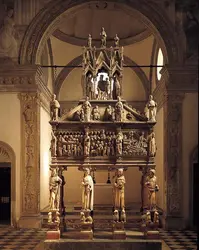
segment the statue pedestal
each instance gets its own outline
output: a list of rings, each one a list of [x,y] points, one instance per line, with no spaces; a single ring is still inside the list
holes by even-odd
[[[145,232],[145,237],[148,239],[159,239],[159,231],[155,230],[151,231],[153,230],[149,231],[151,230]]]
[[[126,239],[126,233],[124,227],[124,222],[114,222],[113,225],[113,234],[112,232],[113,239],[118,239],[123,240],[121,239]]]
[[[60,233],[59,224],[56,222],[52,222],[48,224],[48,227],[49,229],[46,234],[46,239],[53,240],[59,240],[60,238]]]
[[[49,240],[59,240],[60,238],[60,230],[56,230],[52,231],[54,230],[50,230],[48,231],[47,231],[46,235],[46,239]]]
[[[80,239],[87,239],[92,240],[93,238],[93,229],[92,231],[93,224],[91,223],[83,223],[81,224]]]

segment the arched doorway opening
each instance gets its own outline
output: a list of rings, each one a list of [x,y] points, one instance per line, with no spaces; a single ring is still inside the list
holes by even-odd
[[[7,224],[15,226],[16,224],[16,215],[15,202],[16,198],[15,179],[15,155],[13,150],[7,143],[0,141],[0,224]]]

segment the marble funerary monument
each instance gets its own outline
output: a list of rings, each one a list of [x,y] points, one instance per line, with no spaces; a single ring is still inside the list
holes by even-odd
[[[112,240],[126,240],[125,224],[128,219],[125,208],[125,174],[128,173],[128,168],[139,168],[142,172],[142,200],[141,217],[142,221],[140,228],[145,237],[158,237],[159,214],[156,205],[156,193],[159,189],[156,182],[156,178],[154,158],[156,154],[156,148],[155,135],[153,128],[156,123],[156,113],[157,105],[151,94],[145,108],[142,113],[131,106],[122,98],[123,64],[123,47],[119,47],[119,38],[116,34],[112,45],[109,49],[106,45],[106,40],[107,36],[103,27],[100,36],[101,34],[101,47],[97,48],[92,45],[92,38],[90,34],[88,37],[88,43],[86,47],[83,47],[82,76],[79,84],[82,84],[83,97],[77,106],[60,117],[59,112],[60,106],[54,94],[51,103],[51,119],[50,123],[52,128],[51,151],[50,204],[48,215],[48,222],[49,230],[47,233],[47,240],[59,240],[62,232],[62,197],[61,192],[62,180],[59,174],[61,170],[72,167],[77,166],[82,173],[82,183],[78,183],[82,188],[82,208],[79,217],[80,230],[79,233],[79,239],[87,239],[92,240],[95,227],[93,200],[95,199],[95,186],[91,173],[96,171],[115,172],[114,179],[111,185],[113,189],[111,200],[113,200],[112,235]]]

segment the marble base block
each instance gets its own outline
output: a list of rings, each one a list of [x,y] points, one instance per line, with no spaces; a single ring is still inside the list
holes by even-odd
[[[113,231],[113,235],[112,233],[113,239],[121,240],[125,240],[126,238],[126,232],[121,230],[122,231],[117,230],[119,231],[115,230],[117,231]]]
[[[60,238],[60,230],[56,230],[58,231],[47,231],[46,235],[46,239],[51,240],[59,240]]]
[[[59,240],[45,240],[44,243],[44,249],[47,250],[66,250],[64,249],[71,250],[97,250],[101,249],[118,250],[125,250],[123,249],[130,250],[161,250],[162,248],[162,244],[161,240],[141,240],[135,239],[117,240],[104,240],[106,239],[98,240],[97,239],[91,240],[73,240],[61,239]]]
[[[154,231],[147,231],[145,232],[145,236],[149,239],[159,239],[159,231],[158,231],[152,230]]]

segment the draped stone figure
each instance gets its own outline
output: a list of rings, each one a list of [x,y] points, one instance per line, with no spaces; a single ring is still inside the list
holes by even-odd
[[[90,174],[90,172],[89,168],[86,168],[84,171],[84,177],[82,183],[82,209],[84,210],[88,210],[92,211],[93,209],[93,205],[94,189],[93,180]]]
[[[60,104],[59,103],[56,99],[56,95],[54,94],[53,94],[51,103],[50,104],[51,118],[52,120],[57,121],[58,119],[58,113],[60,108]]]
[[[91,145],[90,141],[90,137],[88,131],[86,131],[84,138],[84,156],[88,157],[90,153],[90,143]]]
[[[122,168],[121,168],[117,170],[114,182],[113,190],[114,202],[114,210],[117,210],[124,211],[125,207],[125,199],[124,195],[125,187],[125,183],[126,183]]]
[[[150,169],[143,181],[143,209],[148,210],[154,210],[156,207],[156,193],[159,189],[158,185],[157,184],[157,178],[155,174],[157,172],[153,169]]]
[[[118,155],[122,155],[122,150],[123,136],[122,132],[118,132],[117,136],[116,137],[116,154]]]
[[[51,147],[50,148],[51,152],[51,156],[54,157],[57,155],[57,139],[53,131],[51,133]]]
[[[123,102],[122,104],[121,99],[118,95],[118,101],[115,106],[115,115],[116,121],[122,121],[123,119]]]
[[[82,105],[82,109],[84,116],[84,121],[89,122],[91,118],[91,105],[89,101],[88,102],[89,98],[87,95],[86,99]]]
[[[101,36],[101,45],[102,47],[106,47],[106,41],[107,35],[105,31],[104,27],[102,27],[102,30],[100,34]]]
[[[149,156],[153,157],[157,154],[156,153],[157,148],[155,138],[155,134],[153,131],[149,137]]]
[[[15,22],[14,24],[13,16],[14,10],[12,9],[8,9],[5,17],[3,20],[2,26],[0,29],[0,57],[4,57],[17,58],[18,54],[18,48],[17,50],[18,45],[17,44],[16,37],[18,36],[15,29],[14,28]]]
[[[62,179],[59,177],[56,169],[54,169],[51,171],[51,175],[49,184],[50,188],[49,186],[50,192],[50,202],[49,200],[50,206],[50,210],[59,209],[60,199],[60,187],[62,183]]]
[[[157,104],[153,99],[153,97],[154,96],[150,95],[144,111],[145,112],[145,116],[147,117],[149,121],[155,122],[156,120]]]

